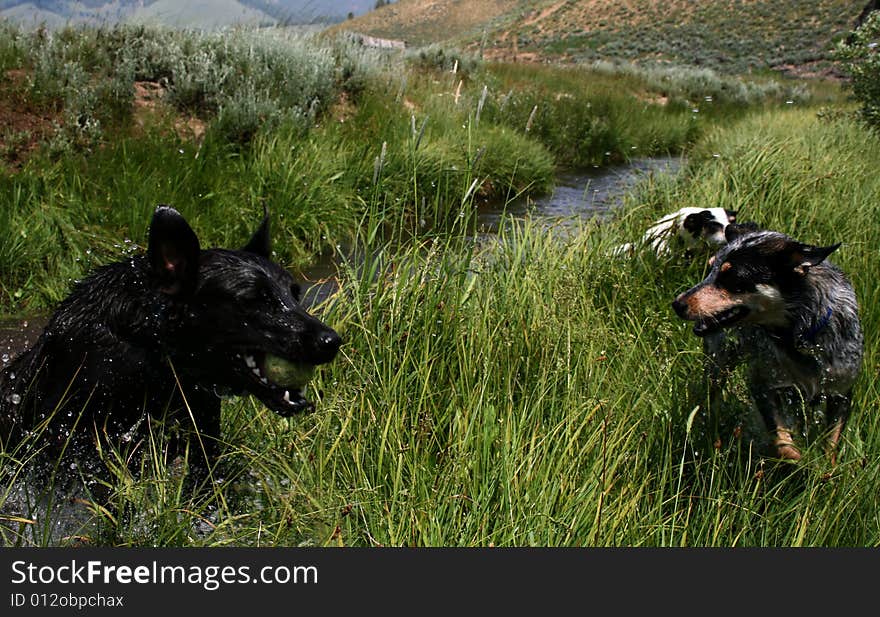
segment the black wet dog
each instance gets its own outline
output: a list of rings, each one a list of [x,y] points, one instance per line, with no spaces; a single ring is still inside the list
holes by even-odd
[[[54,456],[65,452],[94,457],[98,445],[135,449],[149,430],[166,432],[172,457],[189,444],[190,464],[211,465],[220,440],[220,395],[249,393],[282,417],[312,408],[302,391],[315,366],[333,360],[342,341],[335,331],[308,313],[299,303],[299,288],[289,273],[271,260],[268,215],[246,246],[239,250],[201,249],[198,238],[183,217],[170,206],[158,206],[152,217],[147,254],[104,266],[78,284],[57,309],[33,347],[13,360],[0,375],[0,436],[7,452],[23,441]]]

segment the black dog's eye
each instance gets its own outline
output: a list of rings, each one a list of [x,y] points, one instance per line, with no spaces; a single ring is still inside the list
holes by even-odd
[[[277,297],[270,285],[264,285],[259,287],[257,294],[257,297],[259,301],[267,304],[271,304],[277,301]]]
[[[278,294],[274,286],[269,280],[262,279],[258,279],[250,282],[250,284],[241,288],[238,295],[241,300],[254,303],[268,307],[273,306],[279,302]]]

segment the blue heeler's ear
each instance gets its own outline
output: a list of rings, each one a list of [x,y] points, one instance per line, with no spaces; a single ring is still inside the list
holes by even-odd
[[[264,204],[264,217],[259,227],[246,245],[241,250],[248,252],[267,258],[271,256],[271,242],[269,226],[269,216],[268,209]]]
[[[824,247],[819,247],[797,243],[790,256],[790,263],[795,272],[802,275],[806,275],[810,268],[819,264],[825,260],[829,255],[840,247],[841,243],[836,244]]]
[[[196,235],[182,215],[173,208],[166,205],[158,205],[154,212],[150,226],[147,253],[151,277],[156,288],[167,295],[180,297],[190,295],[195,289],[198,279],[200,244]]]
[[[736,216],[737,218],[738,211],[730,210],[725,209],[725,212],[728,218],[729,223],[732,223],[736,221]]]

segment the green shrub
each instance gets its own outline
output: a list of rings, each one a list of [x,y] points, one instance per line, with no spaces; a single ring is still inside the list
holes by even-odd
[[[273,128],[285,119],[296,118],[307,124],[337,99],[341,90],[359,92],[378,63],[369,50],[345,40],[320,40],[313,36],[272,29],[201,32],[123,25],[106,28],[68,27],[56,31],[40,30],[31,33],[5,24],[0,29],[0,69],[24,69],[28,77],[30,98],[41,107],[62,113],[50,150],[57,154],[75,145],[94,145],[108,125],[123,125],[131,118],[135,81],[148,81],[160,84],[165,93],[164,101],[180,111],[217,124],[212,133],[236,144],[249,142],[261,127]]]
[[[835,57],[844,63],[844,68],[851,78],[851,86],[854,97],[861,104],[860,115],[867,124],[876,129],[880,128],[880,12],[875,11],[848,39],[839,43],[835,51]]]
[[[430,45],[408,55],[410,63],[418,68],[445,71],[455,71],[465,77],[469,76],[483,64],[477,56],[452,48],[444,47],[440,45]]]

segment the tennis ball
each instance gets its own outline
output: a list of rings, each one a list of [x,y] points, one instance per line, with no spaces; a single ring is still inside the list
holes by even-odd
[[[266,375],[271,381],[283,386],[298,387],[304,386],[311,378],[314,372],[314,365],[293,362],[277,356],[271,355],[267,355],[265,359],[265,367]]]

